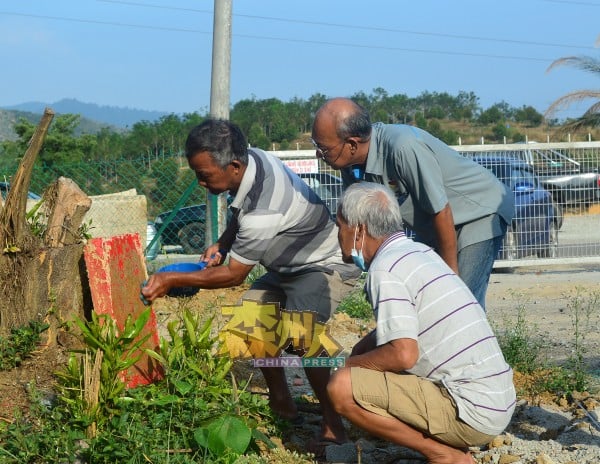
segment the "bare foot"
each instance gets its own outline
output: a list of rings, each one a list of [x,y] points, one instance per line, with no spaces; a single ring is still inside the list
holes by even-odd
[[[428,456],[428,464],[476,464],[475,460],[472,456],[470,452],[457,449],[453,449],[453,450],[449,452],[442,455]]]
[[[326,412],[323,416],[323,420],[320,433],[318,439],[322,441],[335,442],[333,443],[342,444],[348,441],[348,437],[344,426],[340,416],[332,412]]]
[[[283,401],[279,402],[270,398],[269,405],[274,414],[281,419],[292,421],[298,418],[298,410],[296,404],[292,401]]]
[[[319,440],[334,442],[340,444],[347,442],[348,438],[343,426],[340,428],[335,427],[335,428],[327,426],[324,423],[321,428],[321,432],[319,435]]]
[[[306,447],[306,451],[313,454],[317,459],[324,459],[326,456],[326,451],[327,447],[332,446],[338,446],[344,444],[349,440],[340,441],[320,438],[313,438],[307,442]]]

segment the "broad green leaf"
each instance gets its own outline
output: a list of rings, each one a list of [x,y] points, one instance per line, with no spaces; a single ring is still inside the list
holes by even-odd
[[[232,416],[223,416],[218,418],[206,427],[209,431],[208,440],[208,446],[211,451],[218,455],[222,454],[225,449],[228,448],[241,455],[246,451],[251,439],[251,432],[244,422],[237,418]]]
[[[193,385],[188,382],[174,379],[172,383],[180,394],[182,395],[186,395],[187,394],[193,389]]]

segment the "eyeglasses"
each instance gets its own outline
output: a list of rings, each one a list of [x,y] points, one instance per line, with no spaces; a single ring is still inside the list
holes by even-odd
[[[329,154],[331,150],[333,150],[343,144],[347,142],[343,141],[333,147],[329,148],[322,148],[315,140],[311,138],[311,142],[315,148],[316,152],[319,157],[324,158]]]

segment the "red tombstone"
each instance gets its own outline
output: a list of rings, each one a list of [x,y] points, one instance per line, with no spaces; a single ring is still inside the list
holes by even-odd
[[[140,284],[148,278],[139,234],[125,234],[106,238],[94,238],[89,241],[84,250],[84,255],[89,281],[94,311],[98,314],[105,314],[115,321],[118,329],[123,329],[128,314],[135,319],[147,308],[140,299]],[[157,361],[146,354],[142,354],[138,362],[128,370],[122,373],[122,377],[128,388],[144,385],[163,378],[164,374],[162,367]],[[151,315],[140,336],[151,334],[142,347],[146,349],[157,350],[159,342],[155,313],[151,309]]]

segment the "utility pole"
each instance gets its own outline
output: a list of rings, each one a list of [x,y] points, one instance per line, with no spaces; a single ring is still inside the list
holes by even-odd
[[[214,0],[213,41],[210,107],[210,117],[229,120],[230,90],[231,47],[232,27],[232,0]],[[206,244],[211,244],[216,242],[226,227],[226,212],[227,208],[225,194],[214,195],[207,192],[206,239]]]

